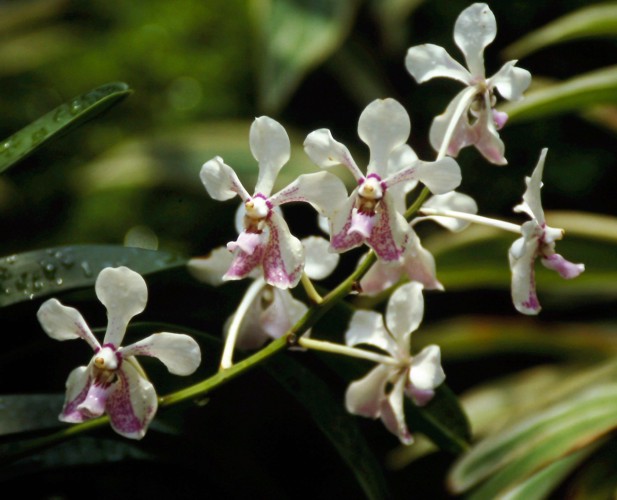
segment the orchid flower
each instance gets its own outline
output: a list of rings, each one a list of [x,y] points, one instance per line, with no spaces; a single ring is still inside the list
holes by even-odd
[[[254,280],[247,290],[241,302],[245,307],[240,306],[235,314],[228,319],[225,330],[229,336],[232,325],[238,329],[236,345],[240,348],[250,350],[259,348],[268,340],[282,337],[308,310],[306,304],[294,298],[289,290],[280,289],[267,284],[262,276],[254,275]],[[305,272],[310,279],[319,280],[330,275],[338,263],[340,255],[327,252],[328,242],[320,237],[313,236],[301,240],[306,254]],[[223,282],[220,278],[233,258],[222,248],[214,250],[208,258],[195,258],[190,260],[188,266],[189,272],[198,279],[215,286],[219,285]],[[239,322],[234,325],[234,317]]]
[[[571,279],[580,275],[585,269],[584,264],[573,264],[555,252],[555,241],[563,238],[565,230],[547,226],[541,202],[541,193],[543,169],[547,151],[546,147],[541,153],[538,163],[531,176],[526,178],[527,188],[523,196],[523,202],[515,207],[513,211],[526,213],[532,219],[522,224],[521,231],[523,236],[515,241],[509,249],[509,259],[512,272],[512,296],[515,307],[521,313],[532,315],[537,314],[541,309],[536,292],[534,265],[536,258],[540,257],[542,263],[546,268],[556,271],[565,279]]]
[[[314,163],[323,168],[341,164],[348,168],[359,185],[348,198],[330,218],[331,249],[336,252],[344,252],[365,243],[371,247],[380,259],[387,261],[398,261],[403,254],[408,238],[408,225],[405,219],[395,208],[390,188],[398,184],[416,180],[423,182],[433,193],[442,194],[454,189],[461,183],[461,173],[458,165],[452,158],[445,158],[435,162],[424,162],[419,160],[411,148],[405,144],[410,134],[410,119],[402,105],[392,98],[371,102],[360,115],[358,133],[363,142],[369,146],[370,156],[366,177],[360,170],[346,147],[335,140],[328,129],[319,129],[309,134],[304,142],[305,151]]]
[[[290,141],[284,128],[273,119],[263,116],[255,119],[251,127],[249,139],[251,152],[259,164],[259,174],[254,194],[250,195],[242,185],[233,169],[224,163],[222,157],[216,157],[204,164],[201,171],[201,178],[210,196],[214,199],[221,201],[230,199],[237,195],[241,198],[244,205],[243,229],[236,241],[228,243],[227,247],[234,255],[232,263],[224,276],[225,280],[241,279],[249,275],[253,269],[262,266],[265,281],[272,286],[284,289],[296,286],[304,268],[303,248],[299,240],[292,235],[277,206],[294,201],[308,202],[320,213],[327,215],[345,198],[345,188],[341,181],[330,173],[322,172],[302,175],[285,188],[273,195],[271,193],[277,174],[290,157]]]
[[[154,388],[134,356],[139,355],[155,357],[165,364],[170,372],[179,375],[189,375],[195,371],[201,360],[200,348],[192,338],[184,334],[164,332],[155,334],[125,347],[120,347],[129,320],[144,310],[147,299],[147,288],[144,279],[137,273],[125,267],[103,269],[96,280],[95,289],[97,296],[107,309],[108,323],[102,346],[97,340],[81,315],[76,309],[65,306],[55,299],[48,300],[41,305],[37,315],[42,327],[49,336],[57,340],[83,338],[95,352],[88,365],[76,368],[70,373],[66,385],[66,397],[60,417],[60,421],[76,423],[98,417],[105,413],[109,416],[112,428],[119,434],[128,438],[142,439],[157,410],[158,403]]]
[[[346,392],[346,408],[350,413],[375,419],[380,418],[388,430],[399,438],[403,444],[411,444],[413,440],[405,422],[404,407],[404,395],[408,396],[418,407],[428,403],[434,395],[434,390],[446,379],[441,364],[440,347],[431,344],[413,357],[410,352],[411,335],[422,322],[424,307],[421,284],[412,282],[401,286],[391,295],[386,312],[385,323],[382,315],[372,311],[357,311],[352,317],[345,339],[347,345],[369,344],[387,352],[399,363],[395,365],[380,363],[363,378],[351,383]]]
[[[437,280],[436,273],[435,260],[432,254],[422,246],[420,239],[414,230],[410,228],[408,244],[400,261],[388,262],[378,260],[369,270],[360,281],[361,292],[370,295],[375,295],[398,283],[401,278],[405,276],[411,281],[421,282],[426,290],[444,290],[443,285]],[[476,202],[469,196],[455,191],[441,195],[433,195],[421,207],[442,210],[457,210],[464,213],[477,213],[478,208]],[[454,232],[460,231],[467,227],[470,223],[449,217],[425,216],[414,218],[411,222],[412,227],[418,223],[427,220],[431,220]],[[398,197],[403,201],[403,197]]]
[[[494,109],[496,99],[494,94],[495,88],[503,98],[511,101],[520,100],[531,81],[531,74],[526,70],[515,67],[516,59],[505,63],[499,71],[490,78],[486,78],[484,64],[484,50],[494,39],[497,31],[495,17],[486,3],[476,3],[462,11],[456,21],[454,31],[454,40],[464,55],[468,70],[450,56],[443,47],[431,44],[418,45],[409,49],[406,58],[406,67],[419,84],[436,77],[454,78],[468,86],[452,100],[443,114],[435,118],[430,130],[430,142],[436,151],[444,151],[447,147],[447,154],[455,157],[462,148],[473,144],[489,162],[503,166],[507,161],[504,156],[504,146],[497,131],[502,128],[507,120],[507,114]]]

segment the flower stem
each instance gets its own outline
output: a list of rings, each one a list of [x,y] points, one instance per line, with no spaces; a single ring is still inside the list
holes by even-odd
[[[264,279],[260,277],[254,280],[247,290],[235,313],[227,334],[226,340],[220,364],[220,371],[229,368],[233,365],[233,353],[241,325],[251,305],[257,296],[262,290],[265,285]]]
[[[423,208],[419,211],[424,215],[435,216],[441,216],[450,217],[474,223],[492,227],[516,233],[521,235],[521,226],[511,223],[474,214],[449,210],[441,210],[429,208]]]
[[[373,361],[378,363],[396,366],[400,364],[397,360],[389,356],[382,355],[369,351],[347,346],[340,344],[303,337],[298,340],[298,344],[303,347],[310,349],[333,353],[337,354],[341,354],[357,358]]]
[[[301,282],[308,297],[312,301],[316,304],[320,304],[323,300],[323,299],[319,293],[318,293],[308,275],[303,271],[301,278]]]

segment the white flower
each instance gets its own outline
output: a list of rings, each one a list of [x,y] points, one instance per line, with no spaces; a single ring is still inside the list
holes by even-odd
[[[66,383],[66,397],[60,420],[73,423],[81,422],[107,413],[112,427],[117,433],[129,438],[141,440],[156,412],[158,404],[155,390],[134,356],[139,355],[155,357],[165,364],[170,372],[179,375],[189,375],[195,371],[202,359],[198,344],[188,335],[167,332],[157,333],[128,346],[120,347],[129,320],[144,310],[147,299],[147,288],[144,279],[137,273],[125,267],[103,269],[97,279],[95,287],[97,296],[107,309],[108,323],[102,346],[97,340],[81,315],[76,309],[64,306],[56,299],[49,299],[41,305],[37,315],[42,327],[49,336],[57,340],[83,338],[95,352],[88,366],[79,366],[71,372]]]
[[[451,157],[435,162],[421,162],[406,142],[410,133],[410,119],[402,105],[392,98],[371,102],[361,114],[358,125],[358,133],[363,142],[369,146],[370,158],[366,176],[362,174],[345,145],[334,140],[328,129],[320,129],[308,134],[304,144],[306,153],[318,166],[325,168],[340,164],[348,168],[359,185],[329,219],[332,250],[340,253],[365,243],[373,249],[380,259],[387,261],[395,261],[400,259],[407,244],[409,227],[403,216],[395,208],[395,199],[391,192],[393,186],[420,179],[433,193],[446,193],[456,188],[461,183],[461,173],[458,165]]]
[[[400,261],[388,262],[378,260],[369,270],[360,281],[362,293],[369,295],[375,295],[398,283],[404,275],[411,281],[416,281],[423,284],[425,290],[443,290],[442,284],[437,280],[435,260],[432,254],[422,246],[420,239],[415,231],[411,228],[407,246]],[[453,191],[442,195],[434,195],[425,202],[422,207],[443,210],[457,210],[465,213],[476,214],[478,207],[474,200],[470,196]],[[450,217],[425,216],[414,218],[411,222],[411,226],[426,220],[433,220],[451,231],[457,232],[462,230],[470,223]],[[401,201],[405,198],[401,196]]]
[[[531,177],[526,178],[527,188],[523,197],[523,202],[515,207],[513,211],[526,213],[531,219],[523,224],[521,229],[523,236],[515,241],[509,249],[509,259],[512,272],[512,296],[515,307],[520,312],[526,314],[536,314],[541,310],[536,291],[534,266],[536,258],[540,257],[542,264],[546,267],[556,271],[565,279],[575,278],[583,272],[585,268],[584,264],[573,264],[555,252],[555,241],[563,238],[564,230],[547,226],[541,201],[542,176],[547,149],[543,149],[538,162]]]
[[[243,300],[251,300],[240,323],[236,344],[239,348],[248,350],[260,348],[266,341],[282,337],[309,309],[303,302],[294,298],[288,289],[280,289],[267,284],[262,277],[256,274],[253,282],[245,293]],[[338,254],[328,253],[328,242],[320,237],[311,236],[302,240],[306,256],[305,271],[308,277],[315,280],[323,279],[331,274],[339,260]],[[194,258],[189,261],[188,270],[195,278],[218,287],[223,281],[221,277],[233,258],[222,247],[214,250],[208,258]],[[234,317],[233,314],[227,321],[225,330],[228,331]]]
[[[380,418],[388,430],[397,436],[403,444],[410,444],[413,440],[406,424],[404,412],[404,395],[408,396],[419,406],[429,403],[434,394],[434,389],[444,381],[445,377],[440,360],[441,356],[439,347],[435,345],[428,346],[415,356],[410,355],[411,333],[415,331],[422,321],[424,306],[421,283],[407,283],[396,290],[390,298],[386,312],[385,325],[382,315],[372,311],[357,311],[353,316],[345,338],[347,345],[370,344],[389,353],[400,365],[379,364],[368,373],[365,377],[350,384],[346,393],[346,408],[350,413],[375,419]]]
[[[474,145],[487,160],[495,164],[502,165],[507,163],[504,154],[504,146],[497,131],[506,123],[507,115],[494,109],[495,101],[494,92],[496,88],[503,98],[509,100],[519,100],[531,82],[531,74],[526,70],[515,67],[515,60],[505,63],[499,71],[490,78],[485,77],[483,50],[494,40],[496,33],[496,20],[488,5],[483,3],[476,3],[462,11],[455,24],[454,41],[464,54],[468,70],[451,57],[444,48],[429,43],[410,48],[406,57],[406,67],[419,84],[436,77],[444,77],[458,80],[468,86],[451,101],[443,114],[434,119],[430,132],[430,142],[437,152],[441,149],[451,123],[454,128],[448,146],[447,153],[455,157],[463,147]]]
[[[295,201],[308,202],[322,214],[327,215],[345,198],[346,192],[343,183],[332,174],[323,172],[302,175],[285,188],[273,195],[271,193],[277,174],[290,157],[290,141],[284,128],[273,119],[263,116],[255,119],[251,127],[249,141],[252,154],[259,163],[259,174],[254,195],[250,195],[242,185],[232,168],[224,163],[222,158],[216,157],[204,164],[201,171],[201,178],[208,192],[213,199],[224,201],[239,195],[244,204],[243,228],[237,240],[229,243],[226,248],[234,254],[234,258],[223,279],[232,280],[244,278],[261,265],[266,282],[273,286],[283,289],[296,286],[302,274],[304,263],[303,249],[300,241],[292,235],[281,213],[275,208],[282,204]]]

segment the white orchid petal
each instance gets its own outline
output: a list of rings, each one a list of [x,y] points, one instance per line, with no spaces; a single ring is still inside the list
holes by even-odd
[[[476,122],[471,128],[471,142],[488,161],[496,165],[506,165],[508,160],[504,157],[505,147],[503,141],[500,139],[490,106],[488,94],[484,98],[485,104]]]
[[[485,74],[483,53],[485,48],[495,39],[497,29],[495,16],[486,3],[475,3],[461,12],[455,23],[454,34],[454,41],[464,54],[469,70],[474,77],[484,78]]]
[[[347,200],[347,191],[342,181],[334,175],[328,172],[316,172],[318,173],[305,174],[301,175],[294,181],[286,187],[271,197],[270,200],[273,205],[279,205],[290,202],[301,201],[309,203],[322,215],[329,216]]]
[[[304,303],[294,298],[288,290],[282,290],[275,287],[272,291],[273,297],[272,303],[261,312],[260,319],[260,323],[264,331],[272,338],[276,339],[282,337],[306,312],[308,308]]]
[[[396,381],[392,390],[388,396],[387,400],[382,405],[382,410],[381,419],[388,430],[399,438],[400,442],[404,445],[408,445],[413,443],[413,438],[408,429],[405,418],[404,409],[404,392],[406,381],[404,377],[399,377]]]
[[[363,178],[363,174],[353,159],[347,147],[333,138],[329,129],[319,129],[310,133],[305,140],[304,145],[304,150],[311,160],[322,169],[341,164],[347,167],[357,181]]]
[[[427,200],[423,205],[423,207],[439,210],[445,210],[454,211],[471,214],[477,214],[478,210],[477,204],[473,198],[465,194],[454,191],[439,195],[434,195]],[[461,231],[469,226],[470,222],[451,217],[433,216],[427,216],[414,219],[414,224],[420,220],[432,220],[453,232],[457,232]]]
[[[44,331],[52,338],[60,341],[78,338],[84,339],[93,350],[100,348],[100,344],[94,336],[80,313],[76,309],[62,305],[56,298],[48,300],[42,304],[37,313],[37,317]]]
[[[489,88],[496,87],[499,93],[504,99],[512,101],[517,101],[523,98],[523,94],[529,86],[531,82],[531,73],[523,68],[514,67],[517,61],[513,60],[505,63],[499,71],[489,79],[488,84]]]
[[[223,280],[237,280],[242,279],[248,276],[258,276],[260,267],[265,253],[270,232],[269,227],[265,231],[260,234],[242,232],[239,237],[240,245],[237,241],[228,243],[227,248],[234,252],[232,262],[227,271],[223,276]],[[252,247],[252,252],[247,252],[241,248],[247,248]]]
[[[129,321],[134,316],[142,312],[145,308],[148,296],[147,285],[142,276],[126,267],[122,266],[117,268],[108,267],[101,271],[95,283],[95,291],[98,298],[107,309],[108,324],[103,344],[110,343],[117,347],[121,344]]]
[[[82,422],[90,418],[78,409],[87,396],[91,383],[90,370],[85,366],[81,366],[72,370],[66,382],[66,391],[65,400],[62,411],[58,418],[63,422],[76,423]]]
[[[544,225],[546,222],[541,200],[541,189],[543,185],[542,180],[544,165],[548,149],[543,147],[538,162],[531,176],[526,178],[526,182],[527,188],[523,196],[523,204],[515,207],[515,211],[523,211],[527,213],[536,220],[539,225]]]
[[[558,272],[563,279],[572,279],[579,276],[585,269],[585,265],[581,263],[576,264],[567,260],[559,254],[555,253],[547,257],[541,259],[542,264],[547,268]]]
[[[154,417],[158,406],[157,397],[153,385],[140,374],[141,369],[134,358],[127,358],[117,371],[118,381],[113,385],[108,394],[106,408],[112,428],[119,434],[125,437],[133,439],[141,439],[145,435],[148,425]]]
[[[347,411],[353,414],[374,419],[380,417],[382,402],[385,398],[385,387],[392,371],[392,367],[379,364],[364,377],[351,383],[348,388],[345,395],[345,404]]]
[[[264,252],[263,261],[263,271],[266,282],[273,286],[283,289],[295,287],[299,281],[303,271],[304,263],[304,250],[301,242],[296,237],[292,235],[283,217],[273,211],[267,222],[270,232],[270,236]]]
[[[433,194],[443,194],[452,191],[458,187],[462,180],[461,170],[457,162],[452,158],[446,157],[434,162],[420,162],[417,166],[417,175],[420,181],[427,186]]]
[[[409,373],[409,378],[414,387],[420,390],[433,390],[441,384],[445,379],[445,374],[441,365],[441,357],[440,348],[435,345],[429,345],[423,349],[420,353],[413,357],[412,364]]]
[[[123,357],[141,355],[154,357],[160,360],[168,369],[172,374],[181,375],[189,375],[195,371],[201,362],[201,353],[200,348],[196,341],[188,335],[168,332],[161,332],[149,336],[120,350]]]
[[[407,69],[418,83],[422,83],[436,77],[443,77],[457,80],[467,85],[472,84],[472,77],[468,70],[450,56],[444,48],[433,44],[425,44],[409,48],[407,53],[405,63]]]
[[[370,296],[375,295],[398,283],[404,271],[403,264],[397,261],[392,262],[388,262],[378,259],[360,281],[360,286],[363,293]],[[362,258],[360,262],[364,259]]]
[[[409,282],[399,287],[390,297],[386,311],[386,324],[388,329],[394,337],[400,347],[402,352],[408,353],[410,349],[410,341],[411,333],[416,330],[422,321],[424,311],[423,284],[416,282]]]
[[[222,201],[230,199],[237,195],[244,201],[249,198],[249,194],[242,185],[233,169],[229,166],[225,164],[222,158],[217,156],[204,164],[200,172],[200,177],[209,195],[215,200]]]
[[[358,310],[353,315],[348,328],[345,334],[345,341],[347,345],[352,347],[359,344],[367,344],[372,345],[381,349],[396,357],[400,354],[396,343],[386,329],[384,324],[382,315],[373,311],[363,310]]]
[[[411,126],[409,115],[403,106],[397,101],[391,98],[374,100],[364,109],[359,119],[358,128],[358,133],[361,139],[370,147],[370,160],[366,174],[375,173],[384,177],[387,173],[388,159],[392,151],[406,142],[409,137]]]
[[[220,286],[224,281],[223,276],[227,271],[232,263],[233,257],[226,247],[216,247],[207,257],[199,257],[190,259],[187,265],[187,269],[192,276],[198,280],[214,286]]]
[[[541,309],[536,292],[534,265],[538,249],[538,242],[537,238],[526,239],[523,237],[515,241],[511,247],[509,253],[509,259],[512,276],[512,283],[511,290],[513,302],[517,310],[523,314],[532,315],[538,314]],[[532,220],[522,225],[529,224],[534,224]]]
[[[435,260],[432,254],[422,246],[420,240],[415,232],[411,230],[409,241],[403,259],[403,266],[409,280],[418,282],[422,284],[426,290],[437,290],[444,291],[443,285],[437,280]]]
[[[461,149],[473,143],[469,136],[470,127],[468,123],[468,110],[475,96],[475,89],[465,88],[455,96],[453,100],[449,103],[444,113],[434,118],[429,131],[429,138],[431,145],[436,151],[440,151],[451,123],[456,117],[456,122],[446,150],[450,156],[456,157]],[[459,114],[460,108],[463,108],[463,112]]]
[[[257,182],[255,188],[255,193],[260,193],[267,196],[271,193],[274,183],[279,172],[283,165],[289,161],[291,149],[290,141],[286,131],[280,123],[266,116],[262,116],[255,119],[250,129],[249,140],[251,152],[255,158],[259,163],[259,173]]]
[[[312,236],[301,240],[305,250],[305,266],[304,270],[308,277],[315,280],[320,280],[325,278],[331,274],[337,266],[340,259],[339,255],[335,253],[329,252],[329,242],[322,237]]]

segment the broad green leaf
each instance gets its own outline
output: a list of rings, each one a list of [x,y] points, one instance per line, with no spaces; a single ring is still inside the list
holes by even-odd
[[[410,28],[409,17],[415,9],[421,5],[424,0],[370,0],[369,6],[379,25],[382,39],[386,49],[391,53],[403,53],[409,40],[408,36]]]
[[[610,498],[614,499],[617,495],[617,476],[614,471],[617,470],[617,440],[613,438],[587,461],[578,470],[572,479],[568,480],[565,491],[567,491],[568,499],[575,500],[604,500]]]
[[[613,2],[605,2],[582,8],[558,19],[526,35],[503,50],[504,59],[518,59],[547,46],[566,41],[592,37],[610,36],[617,37],[617,5]]]
[[[347,465],[353,472],[368,498],[377,499],[389,498],[387,486],[380,466],[356,424],[355,417],[345,411],[343,402],[334,397],[328,386],[322,379],[293,359],[280,356],[271,360],[264,366],[265,370],[297,399],[307,410],[319,428],[331,442]]]
[[[115,266],[126,266],[141,274],[148,274],[174,268],[183,267],[187,261],[177,255],[166,252],[110,245],[74,245],[32,251],[0,258],[0,307],[78,288],[93,286],[99,273],[104,267]]]
[[[471,431],[469,422],[458,400],[452,391],[444,383],[436,389],[434,398],[424,407],[415,406],[407,397],[405,401],[405,412],[411,433],[420,432],[426,436],[441,449],[457,455],[468,449],[471,438]]]
[[[13,394],[0,396],[0,435],[4,435],[46,429],[50,429],[59,427],[63,425],[58,419],[58,415],[62,407],[64,396],[63,394]]]
[[[600,438],[617,426],[617,385],[613,382],[602,385],[592,386],[561,403],[536,414],[531,415],[519,423],[496,435],[488,437],[476,445],[455,464],[449,475],[448,480],[451,490],[458,493],[468,490],[486,480],[473,494],[470,498],[492,498],[529,476],[536,471]]]
[[[585,109],[598,104],[615,104],[617,100],[617,66],[611,66],[583,74],[562,82],[548,85],[544,85],[536,90],[531,90],[525,94],[525,98],[519,101],[506,103],[499,108],[508,114],[509,118],[512,122],[535,120],[562,113],[585,110]]]
[[[563,479],[569,475],[578,465],[597,449],[597,443],[584,448],[552,463],[539,471],[528,479],[507,491],[499,497],[504,500],[542,500],[546,498],[549,493],[561,483]]]
[[[9,137],[0,143],[0,172],[4,171],[54,138],[89,120],[122,100],[132,92],[125,83],[115,82],[101,86],[74,98],[70,102],[64,103]]]
[[[259,57],[256,66],[258,85],[257,93],[260,110],[268,114],[275,114],[284,106],[307,72],[325,60],[340,47],[351,28],[357,2],[353,0],[343,0],[335,2],[327,0],[252,0],[251,4],[255,33],[255,52]]]

